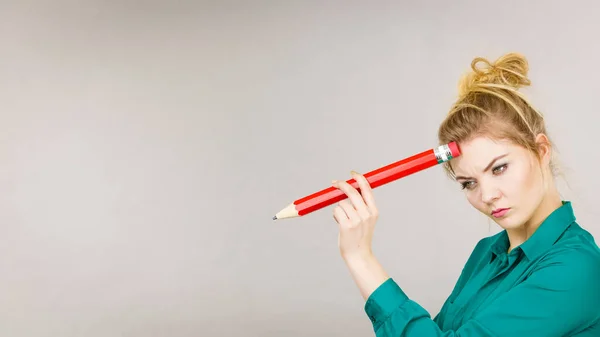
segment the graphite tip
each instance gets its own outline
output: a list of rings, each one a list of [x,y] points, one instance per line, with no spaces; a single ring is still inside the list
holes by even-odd
[[[277,216],[273,216],[272,220],[273,218],[273,220],[277,220]]]

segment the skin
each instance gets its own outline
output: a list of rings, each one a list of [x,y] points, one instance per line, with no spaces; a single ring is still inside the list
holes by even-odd
[[[459,144],[462,156],[452,159],[450,163],[456,175],[456,180],[462,188],[469,203],[477,210],[489,217],[507,232],[510,243],[509,252],[527,240],[535,231],[547,216],[562,205],[560,196],[553,179],[550,168],[551,149],[548,139],[543,133],[535,137],[540,149],[539,157],[524,148],[503,140],[495,140],[485,137],[477,137]],[[340,253],[361,293],[365,301],[389,276],[373,254],[371,244],[375,227],[379,214],[371,187],[363,175],[352,171],[352,176],[358,183],[360,192],[344,181],[333,181],[332,185],[343,191],[349,197],[339,202],[333,211],[333,216],[339,227],[338,245]],[[501,217],[493,217],[492,211],[499,208],[506,208],[510,209]]]

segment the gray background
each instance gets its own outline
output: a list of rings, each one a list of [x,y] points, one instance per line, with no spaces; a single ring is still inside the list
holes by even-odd
[[[329,186],[330,179],[349,179],[352,168],[363,173],[435,146],[437,127],[456,98],[458,81],[476,55],[493,59],[509,51],[519,51],[530,59],[532,87],[525,91],[547,117],[569,185],[560,182],[565,198],[573,201],[581,225],[600,237],[600,226],[594,195],[599,189],[597,148],[600,6],[597,1],[494,1],[296,2],[52,1],[0,1],[0,227],[0,336],[373,336],[360,296],[338,253],[336,224],[329,207],[304,218],[271,221],[273,214],[295,199]],[[498,227],[476,212],[438,166],[375,190],[381,214],[374,243],[375,254],[408,295],[435,315],[451,290],[470,251],[480,238],[498,232]]]

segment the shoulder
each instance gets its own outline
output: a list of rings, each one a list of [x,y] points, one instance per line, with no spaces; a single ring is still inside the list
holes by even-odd
[[[541,259],[539,264],[567,264],[573,268],[589,268],[590,271],[596,271],[600,273],[600,249],[595,241],[594,237],[586,230],[581,227],[574,221],[569,228],[560,239],[559,238]]]
[[[563,239],[558,242],[545,254],[540,259],[532,270],[530,277],[535,277],[536,272],[546,276],[548,282],[552,283],[557,289],[571,290],[579,293],[583,296],[592,296],[595,301],[600,304],[600,287],[597,286],[600,282],[600,249],[589,235],[580,235]]]
[[[599,249],[594,237],[590,232],[577,223],[579,222],[573,221],[557,242],[557,244],[564,242],[576,241],[580,240],[586,244],[589,244],[592,248]]]

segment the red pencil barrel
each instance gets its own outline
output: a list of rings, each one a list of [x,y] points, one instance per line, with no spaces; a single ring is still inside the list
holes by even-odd
[[[431,149],[412,156],[380,168],[364,174],[371,187],[374,188],[438,164],[434,150]],[[347,198],[347,195],[339,189],[332,186],[307,196],[294,201],[297,211],[300,216],[330,205]],[[358,184],[353,178],[346,181],[360,192]]]

